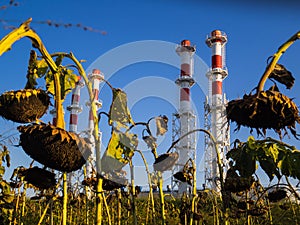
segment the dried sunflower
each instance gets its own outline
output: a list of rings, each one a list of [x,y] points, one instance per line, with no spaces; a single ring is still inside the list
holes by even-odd
[[[172,168],[176,163],[179,157],[179,154],[176,152],[172,152],[174,153],[165,153],[161,155],[156,158],[154,163],[153,166],[155,171],[158,171],[163,172],[169,170],[173,169]]]
[[[55,169],[59,171],[66,172],[70,172],[75,171],[79,169],[85,164],[86,160],[91,154],[91,145],[87,140],[80,137],[76,134],[54,126],[50,124],[31,124],[26,126],[19,126],[18,129],[21,134],[20,137],[20,145],[27,154],[32,158],[42,164],[50,168]]]
[[[236,130],[239,130],[241,126],[244,126],[256,129],[260,135],[262,130],[265,135],[267,129],[274,129],[281,137],[281,129],[286,130],[287,127],[296,138],[297,136],[295,128],[296,122],[299,123],[300,122],[299,111],[295,103],[288,97],[278,91],[276,87],[272,87],[272,88],[266,91],[262,91],[256,94],[244,95],[242,99],[233,100],[229,102],[226,107],[227,117],[228,121],[232,121],[236,122],[237,126]]]
[[[268,198],[270,202],[277,202],[287,197],[287,191],[283,189],[276,189],[268,193],[267,199]]]
[[[282,129],[286,131],[286,128],[289,128],[292,134],[297,138],[297,134],[295,128],[295,124],[300,122],[299,115],[299,111],[296,105],[291,99],[279,92],[277,87],[264,91],[264,87],[265,83],[268,78],[273,79],[278,82],[284,84],[288,89],[292,87],[295,79],[293,78],[291,73],[282,65],[277,63],[280,58],[293,43],[300,38],[300,32],[298,31],[278,48],[277,52],[271,57],[273,59],[268,64],[257,86],[257,90],[256,94],[244,95],[243,99],[234,100],[229,102],[226,108],[228,121],[235,121],[238,129],[243,126],[254,128],[261,134],[261,130],[266,134],[266,129],[274,129],[279,134],[280,138],[282,137],[281,132]]]
[[[184,171],[180,171],[176,173],[172,176],[176,179],[182,182],[187,183],[190,185],[192,185],[193,176],[189,173],[183,172]]]
[[[253,184],[255,180],[253,176],[245,177],[243,177],[239,176],[232,168],[228,170],[227,173],[225,180],[224,187],[225,191],[229,191],[233,193],[249,190]]]
[[[127,179],[124,177],[117,175],[114,173],[104,174],[104,173],[99,176],[101,177],[103,181],[102,186],[103,190],[109,191],[120,188],[125,187],[128,183]],[[84,180],[82,182],[83,185],[91,187],[96,190],[97,181],[96,177],[90,177],[92,178],[87,178]]]
[[[0,95],[0,115],[4,118],[10,120],[14,122],[23,123],[27,123],[35,121],[43,116],[46,112],[50,104],[50,98],[48,94],[44,90],[38,89],[21,89],[23,90],[12,91],[8,91]]]
[[[102,177],[103,181],[103,190],[111,191],[112,190],[125,187],[128,183],[127,179],[123,177],[115,175],[114,173],[113,173],[108,176],[104,176]]]
[[[42,189],[46,189],[54,187],[56,184],[55,174],[49,171],[36,167],[32,167],[34,168],[31,168],[19,171],[19,176],[24,176],[24,180],[36,187]]]

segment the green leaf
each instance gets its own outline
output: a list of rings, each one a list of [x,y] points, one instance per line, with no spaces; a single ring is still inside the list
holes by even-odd
[[[138,144],[137,134],[127,133],[120,133],[120,138],[119,145],[124,151],[124,158],[127,159],[131,159]]]
[[[79,77],[75,74],[73,70],[63,67],[62,69],[63,77],[63,81],[61,81],[62,93],[62,98],[64,99],[69,92],[71,92],[71,90],[75,88],[76,84],[79,80]]]
[[[41,78],[42,77],[46,74],[48,69],[48,65],[44,59],[40,59],[42,60],[37,60],[36,63],[37,69],[36,74],[39,75],[37,76]]]
[[[50,94],[55,95],[54,84],[54,79],[52,71],[48,71],[47,75],[45,77],[46,86],[47,90]]]
[[[258,162],[263,170],[267,175],[271,181],[275,176],[279,179],[284,175],[292,177],[298,179],[300,178],[300,151],[295,149],[295,147],[279,141],[269,138],[262,140],[256,140],[251,135],[246,142],[238,142],[238,145],[233,148],[226,155],[228,159],[231,158],[235,162],[234,169],[238,170],[241,176],[246,177],[251,174],[255,172],[256,162]]]
[[[64,57],[65,56],[61,54],[57,56],[55,62],[56,65],[59,66],[61,65]]]
[[[73,70],[67,68],[62,66],[59,66],[58,68],[59,78],[61,89],[61,96],[62,100],[64,100],[67,94],[74,88],[75,88],[77,81],[78,83],[79,77],[75,74],[74,74]],[[46,83],[47,91],[53,95],[55,95],[54,90],[55,92],[54,81],[54,77],[52,72],[50,71],[48,71],[46,78]]]
[[[281,177],[279,170],[277,166],[274,161],[270,158],[266,158],[268,159],[263,159],[259,160],[260,165],[261,167],[267,175],[268,176],[270,181],[272,181],[275,175],[276,175],[276,176],[279,180]]]
[[[251,149],[249,149],[247,143],[239,143],[237,147],[233,149],[230,150],[226,155],[228,159],[231,158],[235,163],[234,168],[239,171],[241,177],[250,177],[254,172],[255,174],[256,167],[256,163],[255,156],[256,152]]]
[[[279,180],[281,176],[279,169],[277,165],[279,152],[279,149],[276,143],[272,142],[270,143],[262,141],[261,140],[258,144],[259,148],[258,150],[257,159],[259,162],[261,167],[267,175],[269,177],[270,181],[272,181],[275,175],[276,175]]]
[[[37,55],[35,51],[33,50],[30,51],[30,56],[28,66],[27,73],[26,78],[27,76],[27,82],[25,86],[25,89],[33,89],[35,88],[37,84],[36,79],[38,78],[37,71],[37,64],[36,66]]]
[[[48,69],[48,66],[44,59],[38,60],[37,59],[37,53],[33,50],[30,51],[30,56],[28,65],[27,74],[27,82],[25,86],[25,89],[33,89],[35,88],[37,84],[36,80],[38,79],[36,78],[40,78],[45,75]]]
[[[119,144],[120,140],[120,136],[118,132],[113,131],[108,146],[106,154],[118,160],[122,160],[123,150]]]
[[[295,150],[285,156],[282,161],[281,166],[281,170],[283,175],[289,176],[296,179],[300,179],[300,152],[297,150]]]
[[[276,143],[270,143],[265,146],[268,148],[264,148],[265,150],[266,156],[270,157],[275,162],[277,162],[279,153],[279,149]]]

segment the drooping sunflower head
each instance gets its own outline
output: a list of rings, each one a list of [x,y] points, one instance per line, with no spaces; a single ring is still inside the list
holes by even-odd
[[[85,164],[86,160],[91,153],[91,144],[86,140],[71,132],[68,132],[63,129],[54,126],[49,124],[31,124],[26,126],[19,126],[18,129],[21,134],[20,137],[20,144],[25,152],[32,158],[42,164],[50,168],[55,169],[59,171],[66,172],[71,172],[79,169]]]
[[[299,112],[298,108],[295,103],[291,99],[280,92],[271,88],[270,90],[259,92],[258,94],[254,94],[244,95],[242,99],[233,100],[229,102],[226,107],[227,117],[228,121],[234,121],[237,125],[237,131],[242,126],[249,127],[257,130],[259,134],[265,133],[267,129],[272,129],[276,131],[281,137],[281,130],[285,130],[285,132],[287,127],[296,138],[297,138],[296,130],[295,129],[296,123],[300,122]]]
[[[33,167],[33,168],[26,169],[24,170],[20,170],[18,174],[19,176],[23,176],[25,181],[26,181],[36,187],[42,189],[46,189],[54,187],[56,184],[55,174],[49,171],[37,167]]]
[[[153,165],[155,171],[158,171],[163,172],[169,170],[171,170],[178,160],[179,156],[180,155],[176,152],[171,152],[173,153],[165,153],[159,156],[155,159],[155,161]]]
[[[46,112],[50,104],[50,98],[48,94],[44,90],[38,89],[25,89],[21,90],[13,91],[8,91],[0,95],[0,116],[11,121],[21,123],[27,123],[35,121],[43,116]]]

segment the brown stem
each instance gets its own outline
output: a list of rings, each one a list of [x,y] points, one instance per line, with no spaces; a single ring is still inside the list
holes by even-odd
[[[278,48],[277,52],[273,55],[273,57],[271,61],[268,65],[266,69],[259,82],[257,90],[257,94],[264,90],[264,85],[269,76],[274,69],[278,61],[282,55],[294,42],[300,38],[300,31],[299,31],[290,38],[282,45]]]

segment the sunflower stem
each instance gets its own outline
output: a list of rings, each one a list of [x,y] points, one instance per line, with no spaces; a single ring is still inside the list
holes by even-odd
[[[90,191],[88,186],[86,186],[84,187],[85,191],[85,202],[86,200],[85,209],[85,224],[88,225],[89,225],[89,206],[88,204]],[[87,173],[86,166],[84,166],[83,171],[84,175],[84,179],[87,179]]]
[[[122,207],[122,195],[121,190],[122,189],[118,188],[117,193],[117,225],[121,225],[121,221]]]
[[[153,222],[155,225],[155,207],[154,202],[153,191],[151,177],[148,164],[145,157],[144,158],[144,154],[139,150],[134,150],[136,151],[140,154],[144,163],[146,172],[147,174],[148,181],[149,187],[149,195],[148,202],[150,198],[151,203],[152,213]],[[147,211],[146,220],[145,224],[148,224],[148,215],[149,207],[147,207]]]
[[[52,202],[56,200],[56,197],[55,196],[51,198],[48,202],[43,212],[37,225],[40,225],[42,223],[45,216],[50,205],[51,203],[52,205]]]
[[[200,129],[195,129],[186,133],[173,142],[167,151],[167,153],[181,140],[185,137],[195,132],[203,132],[208,135],[211,140],[213,143],[217,158],[217,163],[219,172],[220,184],[221,196],[223,196],[224,192],[224,178],[223,162],[222,164],[220,153],[218,149],[218,143],[217,143],[215,138],[211,133],[210,131],[204,129],[198,128]],[[228,215],[228,209],[225,202],[223,200],[223,210],[225,217],[225,225],[227,225],[229,224]]]
[[[164,197],[163,188],[163,182],[162,173],[159,171],[157,171],[158,179],[159,193],[161,209],[161,224],[164,225],[166,220],[165,209]]]
[[[27,184],[24,184],[22,195],[22,202],[20,220],[20,224],[23,225],[23,218],[25,214],[26,200],[26,194],[27,188]]]
[[[62,214],[63,213],[62,217],[63,225],[66,225],[67,223],[67,203],[68,199],[67,188],[67,173],[65,172],[63,172],[63,210]]]
[[[14,211],[14,216],[13,214],[14,219],[13,220],[13,224],[16,225],[21,222],[20,221],[19,219],[18,223],[17,220],[18,216],[20,219],[19,215],[19,206],[21,191],[21,185],[18,189],[17,200],[16,198],[16,203]],[[21,182],[23,182],[23,179],[25,178],[21,178]]]
[[[257,94],[264,90],[264,85],[269,76],[274,69],[278,61],[282,55],[294,42],[300,38],[300,31],[299,31],[290,38],[282,45],[278,48],[277,52],[273,55],[271,62],[269,63],[267,67],[258,84],[257,90]]]
[[[286,181],[290,191],[294,194],[295,198],[298,198],[296,199],[300,200],[300,196],[299,195],[290,182],[288,176],[285,176]]]
[[[108,219],[108,225],[111,225],[112,223],[111,217],[108,205],[105,198],[104,193],[102,193],[103,197],[103,200],[107,215]]]
[[[191,160],[193,169],[193,194],[192,192],[193,198],[192,196],[191,212],[192,212],[190,218],[190,225],[193,225],[193,217],[196,211],[196,207],[195,203],[197,196],[196,178],[196,166],[194,160]]]
[[[129,162],[130,169],[131,183],[131,188],[132,204],[133,220],[133,224],[136,225],[137,225],[137,222],[136,207],[135,199],[136,197],[135,185],[134,178],[134,168],[132,163],[132,159],[130,159]]]

